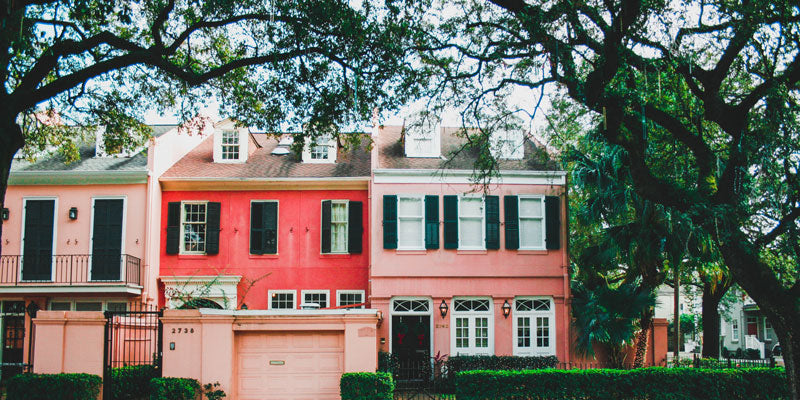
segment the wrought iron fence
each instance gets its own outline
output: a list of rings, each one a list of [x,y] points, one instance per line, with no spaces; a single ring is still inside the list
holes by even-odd
[[[42,262],[41,258],[28,256],[29,265],[39,265],[44,263],[45,273],[32,275],[30,269],[26,271],[26,257],[21,255],[0,255],[0,286],[19,286],[29,284],[49,283],[67,285],[94,283],[114,283],[140,285],[142,278],[142,264],[139,258],[126,254],[108,256],[76,255],[54,255],[49,257],[49,277],[47,273],[47,261]],[[92,269],[99,270],[100,266],[107,271],[114,271],[109,275],[108,273],[101,275]]]

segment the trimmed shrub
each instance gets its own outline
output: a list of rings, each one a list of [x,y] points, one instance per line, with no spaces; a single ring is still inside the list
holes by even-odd
[[[150,381],[159,375],[155,366],[151,365],[140,365],[138,366],[128,366],[120,368],[115,368],[111,370],[111,378],[113,381],[113,389],[112,398],[115,400],[137,400],[148,399],[150,395]]]
[[[150,381],[150,400],[196,400],[201,392],[201,386],[197,380],[188,378],[175,378],[170,377],[166,378],[155,378]]]
[[[395,354],[383,351],[379,351],[378,356],[378,372],[387,372],[392,373],[397,370],[397,367],[399,363],[397,355]]]
[[[455,390],[455,377],[459,372],[481,370],[491,370],[495,371],[510,370],[531,370],[553,368],[557,366],[559,361],[557,357],[553,356],[452,356],[444,364],[443,371],[446,372],[436,384],[437,390],[442,392],[453,393]]]
[[[20,374],[10,379],[7,385],[7,400],[96,400],[100,392],[102,380],[99,376],[79,373],[81,374]]]
[[[394,384],[391,374],[383,372],[377,372],[375,373],[344,373],[341,378],[340,383],[340,394],[342,400],[393,400]]]
[[[586,370],[487,371],[471,371],[459,373],[456,378],[456,395],[459,400],[508,399],[590,399],[594,400],[629,399],[669,400],[678,399],[741,400],[768,400],[789,398],[784,369],[725,369],[715,370],[688,368],[646,368],[633,370],[610,370],[606,369]]]

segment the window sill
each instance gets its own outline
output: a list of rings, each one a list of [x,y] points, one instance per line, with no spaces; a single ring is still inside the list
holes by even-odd
[[[395,254],[402,255],[424,255],[428,252],[427,251],[426,249],[397,249]]]
[[[320,258],[329,259],[347,259],[351,258],[351,254],[345,253],[341,254],[337,253],[322,253],[324,254],[320,254]]]
[[[264,254],[260,255],[256,254],[249,254],[249,258],[252,259],[275,259],[279,258],[279,254]]]
[[[521,250],[517,250],[517,254],[520,255],[546,255],[548,254],[548,250],[544,249],[535,250],[531,249],[519,249]]]
[[[483,250],[475,249],[469,250],[463,249],[465,250],[460,249],[458,251],[457,249],[457,254],[464,254],[468,255],[470,254],[475,255],[488,254],[487,250]]]
[[[208,254],[181,254],[177,255],[178,259],[204,259],[208,258]]]

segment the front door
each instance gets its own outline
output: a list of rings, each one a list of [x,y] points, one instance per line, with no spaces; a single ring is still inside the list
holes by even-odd
[[[430,368],[430,346],[431,342],[430,333],[430,315],[393,315],[392,320],[392,351],[399,363],[398,380],[417,380],[428,379]]]
[[[53,249],[54,214],[55,200],[26,200],[25,205],[25,227],[23,250],[22,280],[44,281],[51,280],[51,276]]]
[[[122,233],[123,199],[97,199],[94,203],[93,233],[92,244],[92,267],[91,279],[97,281],[120,281]]]
[[[758,332],[758,324],[757,317],[755,316],[747,316],[747,335],[752,335],[757,336]]]

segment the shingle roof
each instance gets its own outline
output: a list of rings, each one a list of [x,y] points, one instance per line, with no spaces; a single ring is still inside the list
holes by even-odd
[[[57,153],[43,155],[32,162],[22,159],[13,160],[11,171],[12,176],[15,172],[78,171],[143,171],[147,169],[147,155],[145,150],[129,157],[96,157],[96,147],[94,142],[85,142],[80,144],[79,148],[80,160],[67,164],[63,156]],[[159,137],[178,125],[151,125],[153,137]]]
[[[324,163],[320,164],[304,163],[295,154],[281,155],[274,155],[270,153],[278,146],[278,140],[272,136],[261,133],[251,135],[261,147],[256,148],[249,156],[245,163],[213,163],[213,137],[209,137],[180,160],[161,176],[166,179],[193,178],[229,178],[233,179],[248,178],[272,178],[295,177],[299,178],[350,177],[368,177],[371,173],[369,147],[370,139],[368,135],[363,134],[360,146],[346,150],[339,149],[335,163]]]
[[[428,158],[404,157],[404,145],[401,141],[402,126],[382,126],[379,130],[377,145],[379,151],[377,168],[384,169],[434,169],[473,170],[477,159],[477,152],[469,149],[458,152],[466,142],[465,138],[458,136],[459,128],[443,127],[441,131],[441,158]],[[499,160],[499,170],[519,170],[556,171],[560,170],[559,166],[549,154],[544,146],[534,142],[529,136],[524,139],[524,157],[519,160]]]

